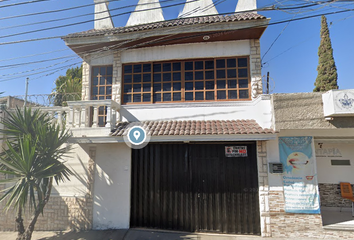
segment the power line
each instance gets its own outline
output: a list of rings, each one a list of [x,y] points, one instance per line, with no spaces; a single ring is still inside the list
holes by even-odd
[[[51,1],[49,0],[34,0],[32,1],[24,2],[16,3],[5,5],[0,6],[0,8],[3,8],[17,6],[27,4],[42,2],[47,1]]]

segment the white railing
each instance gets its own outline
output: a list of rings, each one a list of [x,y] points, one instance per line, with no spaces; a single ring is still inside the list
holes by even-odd
[[[61,126],[65,125],[67,129],[90,128],[96,128],[103,127],[113,129],[116,125],[117,121],[121,121],[121,117],[119,113],[120,106],[117,102],[110,100],[91,100],[87,101],[71,101],[67,102],[68,106],[66,107],[45,107],[39,108],[43,111],[47,112]],[[106,113],[105,126],[99,126],[99,122],[98,115],[99,107],[104,107]],[[65,114],[65,118],[63,117]]]

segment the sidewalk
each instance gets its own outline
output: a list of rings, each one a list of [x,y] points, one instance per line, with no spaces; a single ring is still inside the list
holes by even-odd
[[[263,238],[259,236],[230,235],[220,234],[187,233],[183,232],[163,231],[156,231],[141,229],[131,229],[127,230],[115,230],[99,231],[71,232],[67,231],[63,232],[42,232],[38,231],[33,234],[32,240],[259,240],[263,239],[280,240],[285,240],[285,238]],[[0,240],[15,240],[18,233],[10,232],[0,232]],[[296,240],[310,240],[310,238],[296,238]]]

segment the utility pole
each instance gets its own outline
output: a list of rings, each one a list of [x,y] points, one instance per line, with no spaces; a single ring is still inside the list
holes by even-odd
[[[27,76],[26,81],[25,94],[24,107],[26,107],[27,103],[28,89],[29,79]]]
[[[267,81],[266,90],[266,94],[269,94],[270,90],[269,89],[269,72],[267,72]]]

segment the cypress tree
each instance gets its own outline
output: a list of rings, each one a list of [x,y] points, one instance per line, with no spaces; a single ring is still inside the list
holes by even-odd
[[[318,73],[315,84],[314,92],[320,92],[327,91],[333,89],[338,89],[337,78],[338,80],[337,70],[333,56],[333,51],[328,28],[326,16],[322,16],[321,21],[321,32],[320,30],[321,40],[320,45],[318,50],[319,62],[317,69]]]

